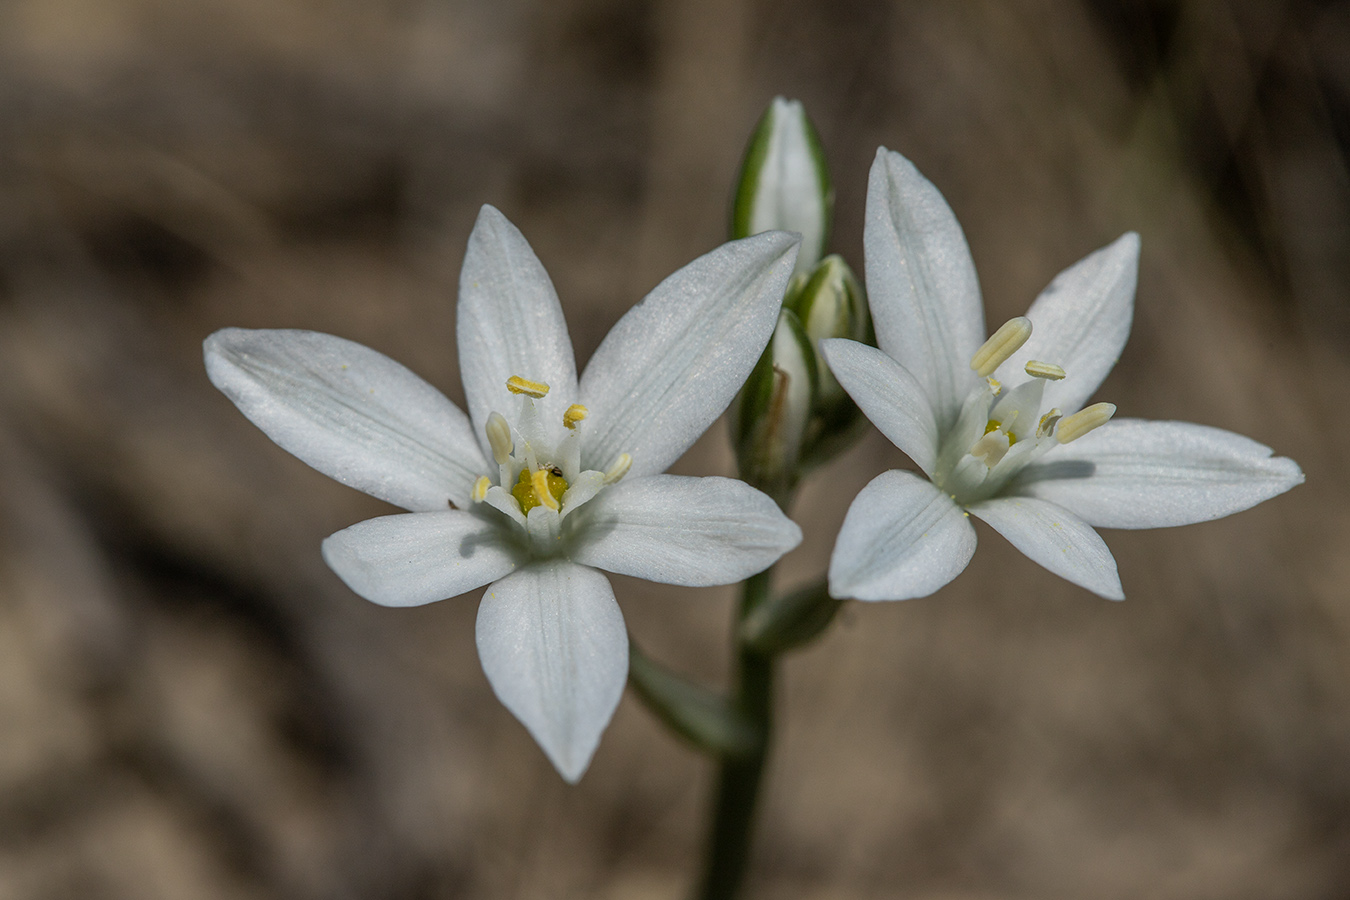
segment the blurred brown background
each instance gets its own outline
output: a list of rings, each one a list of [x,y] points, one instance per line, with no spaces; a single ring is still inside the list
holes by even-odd
[[[1300,461],[1309,483],[1240,517],[1176,530],[1108,533],[1130,599],[1110,605],[1041,571],[985,528],[972,567],[938,597],[848,608],[823,642],[789,660],[751,896],[763,898],[1350,898],[1350,423],[1342,390],[1350,381],[1350,7],[1321,2],[873,2],[869,0],[6,0],[0,7],[0,898],[679,898],[694,870],[711,767],[625,698],[581,786],[567,788],[485,684],[472,643],[476,597],[410,610],[383,610],[354,597],[319,560],[324,535],[389,508],[321,477],[273,446],[206,382],[199,342],[221,326],[308,327],[356,339],[401,360],[462,403],[453,339],[456,272],[478,204],[493,202],[522,228],[556,281],[582,361],[621,312],[669,272],[723,240],[731,180],[750,127],[775,92],[802,98],[822,131],[839,189],[834,246],[859,267],[866,170],[879,143],[906,153],[947,195],[970,239],[993,323],[1020,312],[1057,271],[1130,228],[1143,233],[1143,259],[1134,337],[1101,394],[1132,416],[1188,419],[1245,433]],[[725,677],[730,590],[680,590],[615,579],[631,631],[654,654],[712,683]],[[808,539],[784,564],[790,581],[820,572],[849,499],[901,455],[875,434],[808,486],[796,510]],[[730,472],[725,430],[716,426],[676,471]]]

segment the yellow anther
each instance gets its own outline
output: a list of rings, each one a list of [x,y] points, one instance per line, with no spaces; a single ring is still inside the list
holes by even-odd
[[[540,399],[546,396],[550,389],[546,383],[528,380],[520,376],[511,376],[506,383],[508,390],[515,394],[524,394],[535,399]]]
[[[1037,438],[1042,438],[1051,434],[1062,415],[1062,411],[1058,408],[1053,408],[1040,418],[1037,429]]]
[[[1109,421],[1117,410],[1114,404],[1102,402],[1094,404],[1061,420],[1055,436],[1060,444],[1068,444]]]
[[[1014,354],[1025,343],[1032,333],[1032,323],[1025,317],[1016,317],[1003,324],[977,351],[971,359],[970,366],[980,377],[989,377],[1000,365]]]
[[[1032,360],[1026,363],[1025,370],[1029,376],[1056,381],[1063,379],[1066,375],[1065,370],[1056,364]]]
[[[567,480],[550,468],[543,468],[532,471],[527,467],[521,471],[518,481],[512,489],[512,495],[520,505],[521,511],[527,515],[534,507],[541,506],[557,511],[560,509],[560,499],[569,487]]]
[[[994,395],[998,395],[1002,390],[1002,383],[991,376],[986,378],[987,383],[991,391]]]
[[[615,462],[604,475],[604,484],[612,484],[623,478],[632,466],[632,459],[630,455],[626,453],[622,453]]]
[[[505,465],[509,459],[513,446],[510,426],[503,416],[496,412],[491,412],[485,425],[485,429],[495,461],[498,465]]]
[[[588,410],[585,406],[578,404],[572,404],[564,413],[563,420],[566,427],[570,429],[575,429],[577,424],[588,416]]]
[[[1006,436],[1009,447],[1017,442],[1017,436],[1010,431],[1004,428],[1003,424],[996,420],[989,420],[986,426],[985,435],[988,435],[996,431],[1002,431]],[[1017,417],[1016,410],[1012,419],[1008,424],[1010,428]],[[976,455],[973,450],[971,455]]]
[[[487,492],[491,486],[491,481],[489,477],[485,476],[480,476],[475,483],[472,494],[472,502],[479,503],[485,499]]]
[[[532,486],[538,503],[557,512],[560,508],[559,499],[553,495],[551,481],[555,478],[562,482],[561,476],[554,476],[549,470],[541,469],[534,472],[532,476]]]

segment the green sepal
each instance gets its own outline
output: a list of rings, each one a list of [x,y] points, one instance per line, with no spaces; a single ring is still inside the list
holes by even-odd
[[[629,684],[640,699],[669,728],[706,753],[727,758],[745,757],[755,752],[763,739],[759,730],[722,695],[672,672],[644,655],[630,636]]]
[[[844,601],[828,595],[827,584],[823,581],[783,596],[772,597],[752,611],[742,622],[739,629],[739,637],[743,645],[761,654],[772,655],[803,646],[818,638],[833,620]]]

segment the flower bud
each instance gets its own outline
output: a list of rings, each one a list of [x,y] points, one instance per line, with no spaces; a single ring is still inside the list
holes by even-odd
[[[768,346],[741,391],[734,418],[735,440],[741,478],[782,502],[796,481],[803,440],[813,409],[817,380],[815,353],[799,319],[791,310],[783,309]]]
[[[827,406],[846,398],[845,392],[829,371],[820,350],[820,342],[827,338],[845,338],[866,343],[870,333],[870,319],[866,300],[861,287],[847,263],[839,255],[831,255],[820,262],[801,287],[785,299],[785,304],[797,314],[814,350],[819,375],[817,406]]]
[[[747,149],[741,168],[733,209],[731,237],[736,239],[775,229],[797,232],[803,236],[794,271],[801,273],[810,272],[821,258],[829,233],[834,196],[819,138],[799,101],[776,97],[761,119]]]
[[[811,414],[803,438],[798,469],[804,470],[827,462],[851,445],[861,434],[866,422],[857,407],[830,371],[820,351],[820,342],[827,338],[844,338],[870,344],[874,342],[868,306],[861,286],[846,263],[835,254],[821,262],[795,293],[788,296],[785,304],[799,316],[812,347],[817,367],[817,388]]]

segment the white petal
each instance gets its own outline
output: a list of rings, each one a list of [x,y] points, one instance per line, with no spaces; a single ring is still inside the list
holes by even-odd
[[[821,342],[821,348],[831,371],[868,419],[893,443],[907,454],[925,472],[931,475],[936,464],[938,449],[937,427],[927,394],[914,376],[880,350],[850,340],[830,339]]]
[[[1068,374],[1064,379],[1047,383],[1042,408],[1060,407],[1067,415],[1081,408],[1114,366],[1126,344],[1132,320],[1140,246],[1139,236],[1131,231],[1060,273],[1034,302],[1026,314],[1034,326],[1031,338],[995,374],[1015,382],[1025,378],[1024,365],[1033,359],[1058,365]]]
[[[866,285],[879,347],[921,381],[933,404],[940,434],[946,431],[958,416],[962,402],[977,377],[968,364],[985,339],[983,312],[976,274],[964,235],[953,213],[939,191],[905,157],[880,147],[870,173],[864,234]]]
[[[1057,447],[1041,461],[1027,467],[1009,489],[1057,503],[1095,526],[1113,528],[1146,528],[1176,526],[1215,519],[1250,508],[1303,482],[1303,473],[1292,459],[1272,456],[1272,449],[1246,437],[1220,429],[1184,422],[1116,419],[1068,445]]]
[[[416,606],[456,596],[489,583],[513,571],[520,561],[515,549],[503,541],[498,527],[469,511],[448,511],[395,515],[366,520],[332,535],[323,542],[323,559],[355,593],[373,602],[392,607]]]
[[[571,558],[580,563],[657,582],[690,586],[720,585],[739,581],[768,567],[801,541],[801,531],[768,496],[740,481],[728,478],[659,475],[627,479],[605,490],[577,512],[578,522]]]
[[[484,429],[489,413],[499,411],[513,421],[520,401],[507,390],[505,381],[513,375],[548,384],[551,391],[535,404],[554,443],[562,437],[562,414],[576,399],[576,369],[571,343],[559,302],[549,276],[520,231],[495,208],[484,205],[468,242],[461,274],[457,315],[457,335],[461,370],[469,413],[484,453],[491,456]]]
[[[1104,541],[1087,523],[1055,504],[1031,498],[1017,497],[993,499],[970,505],[969,511],[986,522],[1029,558],[1056,574],[1107,599],[1118,600],[1124,599],[1115,561]]]
[[[559,559],[533,564],[492,585],[484,595],[477,617],[476,640],[480,661],[497,697],[526,727],[565,780],[575,783],[583,774],[620,699],[627,678],[628,642],[623,619],[607,578],[600,572]]]
[[[926,596],[940,589],[963,571],[975,551],[976,535],[964,512],[947,496],[930,483],[908,472],[892,470],[875,477],[857,496],[848,510],[835,545],[829,568],[829,589],[832,596],[871,600],[897,600]]]
[[[207,376],[242,412],[280,446],[323,473],[343,483],[412,511],[445,510],[449,502],[466,507],[476,478],[489,470],[464,414],[441,393],[401,365],[369,348],[334,336],[309,331],[226,329],[214,333],[203,342]]]
[[[782,232],[768,232],[722,245],[671,275],[619,320],[596,351],[581,378],[580,401],[591,413],[583,425],[582,469],[606,470],[620,453],[630,453],[635,476],[663,472],[710,426],[735,396],[764,349],[775,326],[783,294],[797,251],[797,236]]]

